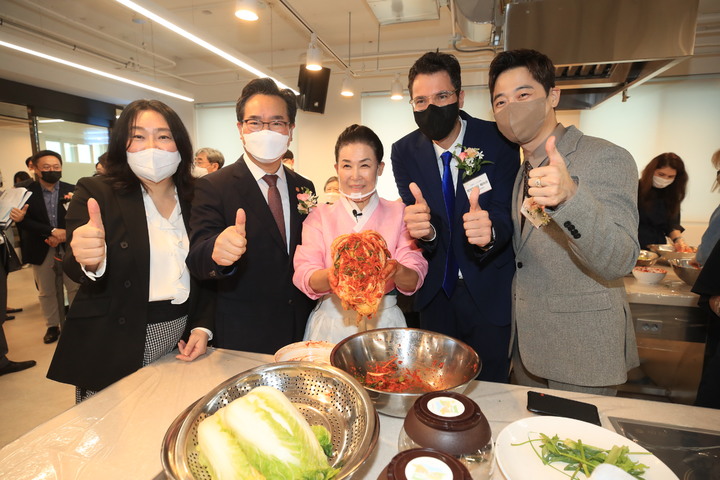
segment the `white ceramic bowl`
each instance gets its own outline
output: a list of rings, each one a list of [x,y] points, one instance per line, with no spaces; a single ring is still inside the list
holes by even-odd
[[[667,274],[667,270],[662,268],[656,267],[635,267],[632,271],[633,276],[641,283],[648,284],[657,284],[661,282]]]
[[[276,352],[274,358],[275,362],[296,361],[301,361],[326,364],[331,365],[330,356],[335,344],[323,341],[304,341],[287,345]]]

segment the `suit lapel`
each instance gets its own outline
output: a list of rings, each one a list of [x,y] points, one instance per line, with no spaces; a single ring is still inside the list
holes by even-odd
[[[128,232],[128,243],[138,245],[149,245],[149,237],[147,223],[147,219],[141,190],[142,186],[133,191],[117,195],[118,208],[127,232]],[[146,272],[149,278],[150,253],[148,248],[137,248],[134,252],[134,259],[137,271],[142,272]]]
[[[301,225],[305,217],[301,215],[298,209],[298,201],[297,197],[300,187],[297,176],[294,172],[288,171],[290,170],[284,167],[285,171],[288,191],[290,210],[290,215],[289,228],[290,232],[289,245],[289,252],[293,254],[296,246],[300,243],[300,239]]]

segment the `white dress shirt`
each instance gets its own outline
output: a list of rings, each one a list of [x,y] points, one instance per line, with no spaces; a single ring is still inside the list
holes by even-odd
[[[290,201],[288,191],[288,183],[283,166],[281,161],[279,168],[274,174],[278,176],[276,185],[279,191],[282,203],[284,221],[285,225],[285,238],[287,239],[286,246],[289,253],[290,227]],[[268,174],[249,159],[245,157],[245,162],[256,181],[263,195],[266,202],[268,202],[268,196],[269,186],[261,177]]]

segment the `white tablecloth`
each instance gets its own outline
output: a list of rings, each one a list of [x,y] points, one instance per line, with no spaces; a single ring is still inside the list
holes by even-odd
[[[217,349],[191,363],[182,362],[169,355],[109,387],[90,399],[43,424],[0,450],[0,478],[4,480],[35,479],[90,480],[133,479],[137,480],[163,478],[160,452],[163,438],[168,427],[183,410],[225,380],[241,372],[272,360],[271,356]],[[613,429],[607,417],[612,416],[720,431],[720,413],[715,410],[672,404],[630,399],[548,391],[562,396],[592,403],[598,406],[604,427]],[[520,418],[532,416],[526,409],[526,387],[474,381],[466,393],[476,401],[490,422],[494,438],[508,424]],[[353,477],[357,479],[376,479],[379,473],[397,452],[397,440],[403,419],[380,415],[381,427],[379,442],[370,458]],[[497,468],[494,478],[503,479]]]

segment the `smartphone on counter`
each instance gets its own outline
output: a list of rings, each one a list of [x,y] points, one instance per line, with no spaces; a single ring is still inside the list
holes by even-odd
[[[576,419],[588,422],[602,427],[600,420],[598,411],[595,405],[543,393],[532,391],[527,391],[527,408],[530,412],[546,415],[558,416]]]

